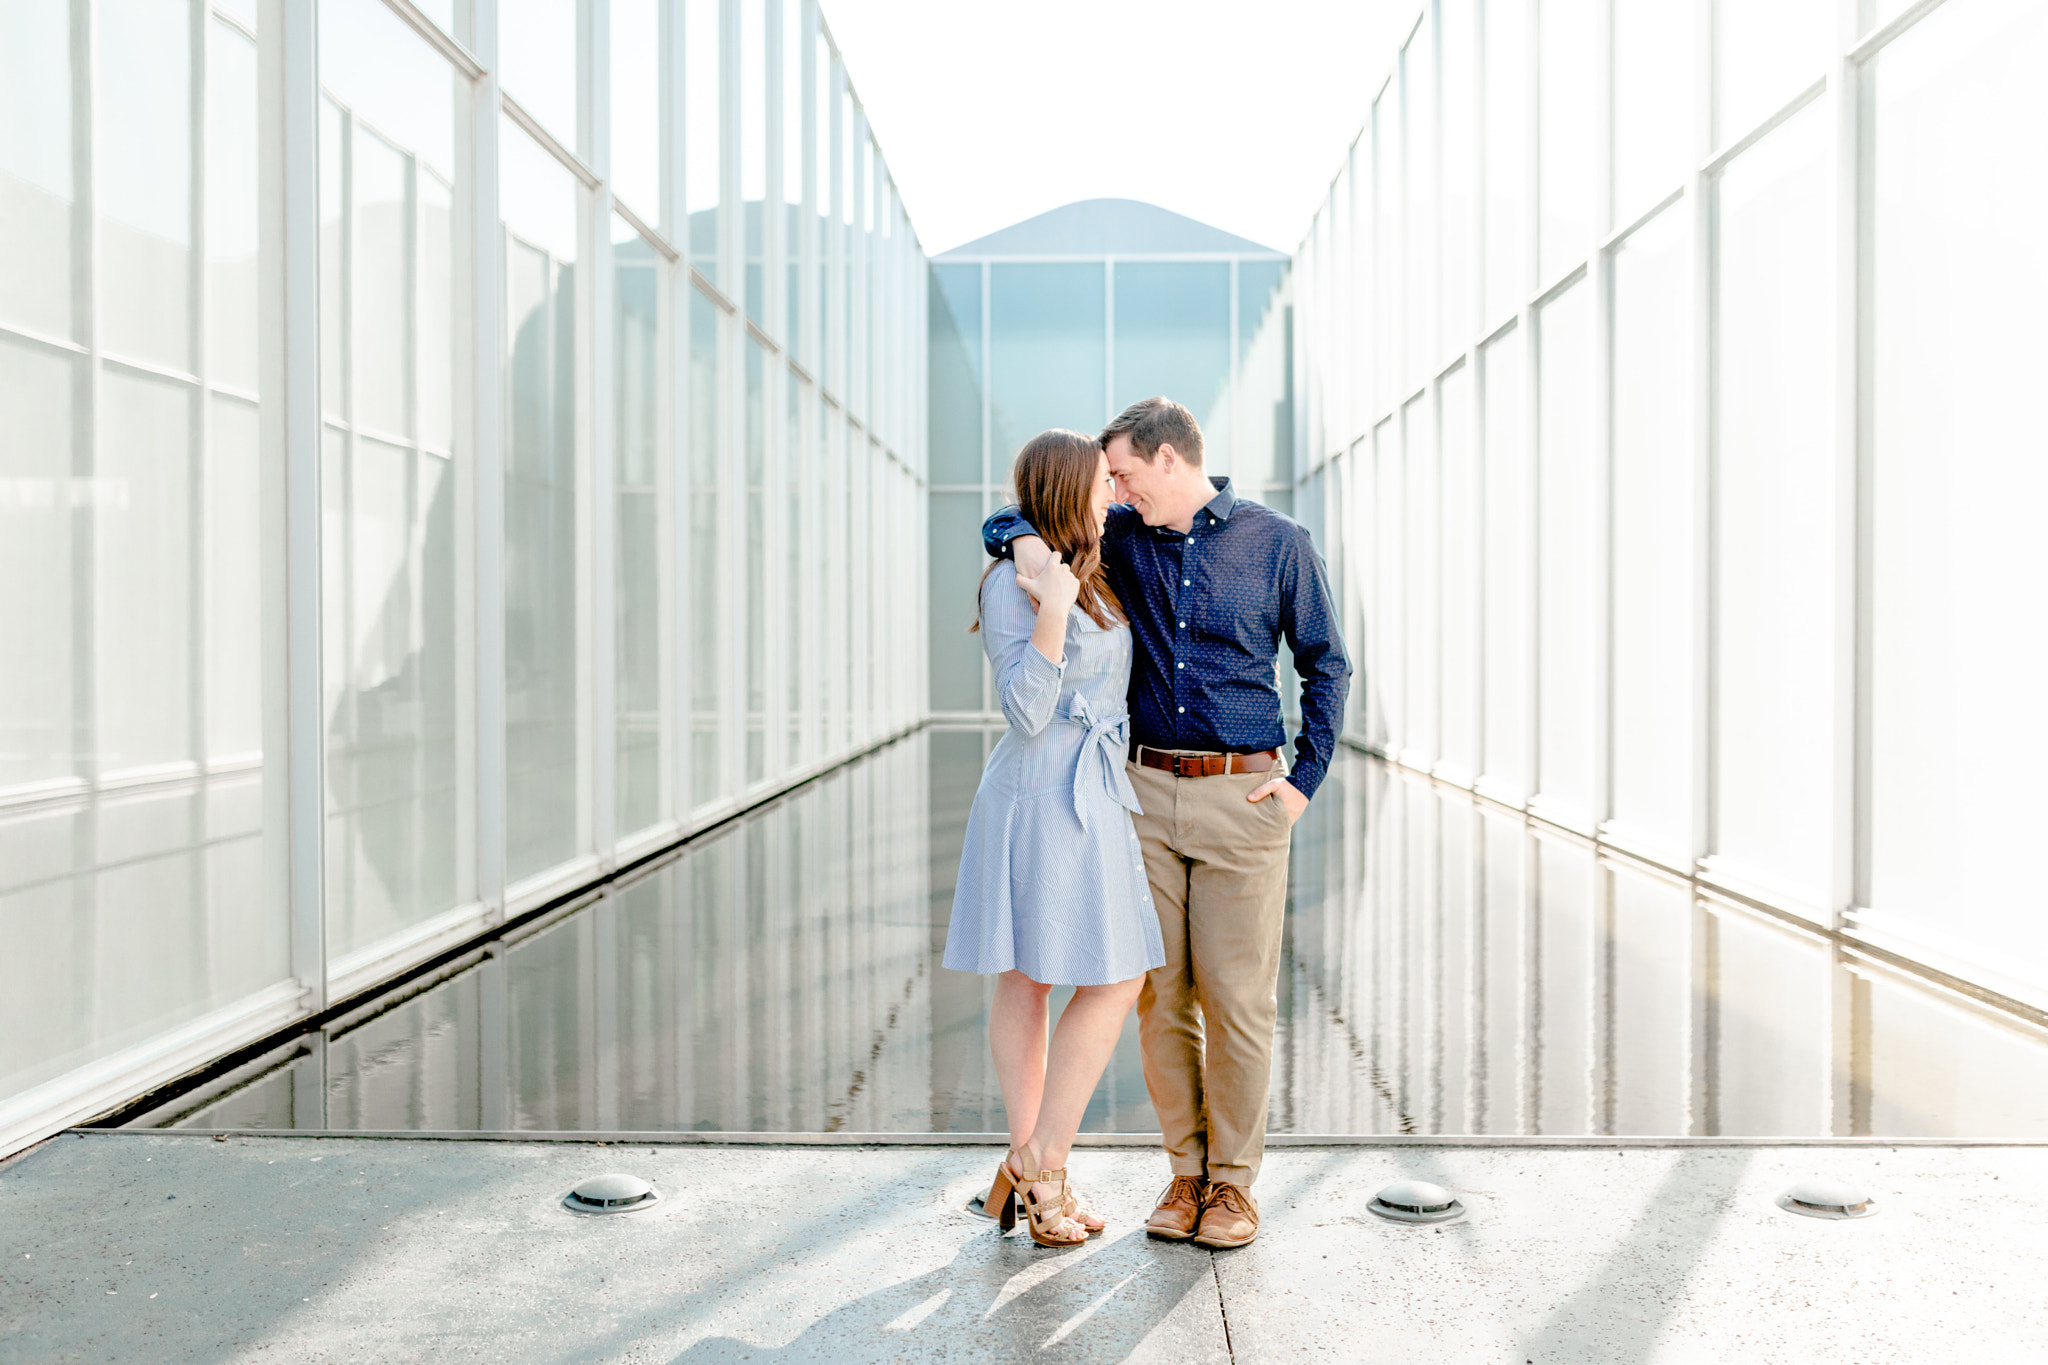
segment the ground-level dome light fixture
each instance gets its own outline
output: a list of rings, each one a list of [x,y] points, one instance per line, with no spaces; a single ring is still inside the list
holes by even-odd
[[[1400,1181],[1383,1188],[1369,1204],[1370,1211],[1385,1220],[1410,1224],[1431,1224],[1451,1221],[1463,1217],[1466,1207],[1448,1191],[1432,1183],[1420,1181]]]
[[[574,1213],[596,1215],[631,1212],[650,1207],[659,1202],[662,1196],[649,1182],[629,1174],[613,1173],[590,1178],[580,1183],[563,1197],[562,1206]]]
[[[1859,1187],[1843,1182],[1819,1178],[1811,1178],[1797,1183],[1780,1195],[1776,1201],[1778,1207],[1803,1216],[1825,1219],[1853,1219],[1869,1217],[1877,1213],[1877,1207]]]

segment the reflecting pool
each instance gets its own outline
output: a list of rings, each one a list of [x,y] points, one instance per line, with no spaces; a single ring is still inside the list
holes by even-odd
[[[1874,962],[1813,931],[1698,893],[1687,883],[1349,750],[1296,830],[1270,1110],[1273,1131],[1306,1134],[1445,1134],[2048,1137],[2048,1031]],[[931,727],[806,786],[603,892],[494,940],[437,972],[128,1122],[148,1126],[370,1130],[1000,1132],[1007,1126],[983,1031],[992,982],[939,967],[966,812],[995,730]],[[1130,1023],[1084,1121],[1088,1131],[1156,1131]]]

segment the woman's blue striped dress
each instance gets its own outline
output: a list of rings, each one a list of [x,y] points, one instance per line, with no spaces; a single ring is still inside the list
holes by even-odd
[[[1015,970],[1045,985],[1098,985],[1128,980],[1164,963],[1163,943],[1131,814],[1139,807],[1125,770],[1132,641],[1128,626],[1100,627],[1078,606],[1070,612],[1062,665],[1052,664],[1030,641],[1036,614],[1006,563],[984,578],[981,595],[983,637],[1009,730],[996,745],[985,767],[969,817],[943,962],[947,968],[986,974]]]

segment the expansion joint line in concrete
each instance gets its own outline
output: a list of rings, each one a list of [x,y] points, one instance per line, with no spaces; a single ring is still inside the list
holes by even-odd
[[[1227,1356],[1233,1365],[1235,1361],[1234,1345],[1232,1341],[1226,1304],[1215,1252],[1211,1249],[1210,1254],[1212,1277],[1216,1287],[1219,1313],[1224,1335]]]

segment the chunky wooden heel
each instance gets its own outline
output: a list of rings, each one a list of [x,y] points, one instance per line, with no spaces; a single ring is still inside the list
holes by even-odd
[[[1027,1226],[1035,1243],[1053,1248],[1079,1245],[1103,1230],[1085,1221],[1090,1214],[1067,1185],[1065,1168],[1033,1174],[1010,1166],[1013,1157],[1021,1161],[1024,1149],[1014,1148],[1007,1151],[983,1200],[983,1214],[996,1218],[1005,1234],[1015,1229],[1020,1206],[1026,1215]],[[1040,1202],[1030,1187],[1033,1182],[1057,1183],[1062,1191],[1056,1201]]]
[[[1016,1182],[1006,1164],[999,1168],[989,1193],[984,1200],[984,1211],[997,1219],[1002,1230],[1008,1232],[1014,1228],[1016,1220]]]

